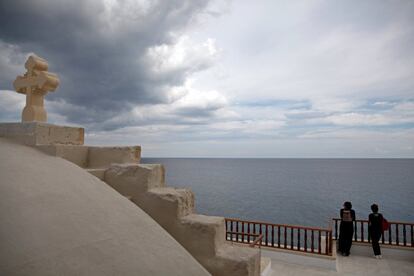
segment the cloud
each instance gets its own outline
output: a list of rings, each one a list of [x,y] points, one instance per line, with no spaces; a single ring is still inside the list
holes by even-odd
[[[392,124],[394,120],[384,115],[380,114],[369,114],[349,113],[344,113],[346,114],[335,115],[327,117],[325,120],[332,123],[336,125],[355,126],[363,125],[368,126],[387,125]]]
[[[1,74],[0,79],[0,88],[7,89],[12,89],[12,81],[19,74],[21,74],[22,66],[25,62],[27,58],[27,54],[23,54],[19,46],[7,43],[1,41],[1,36],[0,39],[0,70]]]
[[[196,72],[210,67],[213,63],[213,59],[217,53],[217,49],[214,40],[210,38],[203,44],[194,44],[188,36],[184,35],[178,38],[176,43],[172,45],[165,44],[152,47],[147,50],[147,55],[146,57],[152,71],[155,76],[169,74],[175,74],[179,71],[188,72]]]
[[[61,79],[61,83],[57,92],[48,96],[48,100],[61,107],[59,113],[69,122],[87,125],[91,123],[103,124],[120,113],[127,114],[138,105],[167,103],[171,101],[170,93],[172,88],[182,86],[188,76],[198,71],[209,67],[216,52],[214,42],[208,39],[202,45],[194,43],[187,37],[182,35],[183,29],[197,21],[197,16],[206,9],[208,1],[105,1],[91,0],[78,2],[68,1],[0,1],[0,50],[2,54],[0,68],[8,73],[0,77],[0,83],[8,88],[18,72],[23,73],[23,58],[32,52],[47,59],[50,65],[50,71],[57,72]]]
[[[266,1],[260,6],[248,2],[238,3],[232,16],[219,18],[210,31],[216,30],[215,36],[222,45],[227,56],[219,70],[224,72],[228,77],[222,80],[211,77],[219,87],[231,87],[229,95],[244,101],[253,101],[258,99],[279,100],[306,100],[318,102],[324,99],[344,99],[348,101],[355,101],[386,97],[412,97],[414,84],[414,50],[414,20],[411,15],[414,11],[414,5],[410,1],[386,2],[367,1],[363,3],[351,1],[335,1],[331,3],[324,1],[310,1],[287,4],[276,1]],[[247,23],[244,18],[251,18]]]
[[[21,95],[16,93],[16,92],[8,90],[0,90],[0,112],[2,121],[20,121],[21,119],[21,113],[25,104],[25,100]]]
[[[155,156],[165,150],[169,156],[186,152],[202,156],[237,156],[290,156],[334,156],[337,147],[354,156],[376,156],[385,155],[412,156],[414,145],[411,139],[414,125],[414,4],[410,1],[383,2],[373,1],[299,1],[291,2],[264,0],[259,4],[247,1],[183,0],[164,1],[138,0],[34,1],[0,0],[0,121],[19,120],[24,97],[9,90],[16,75],[24,73],[23,64],[28,55],[33,52],[47,59],[51,70],[62,78],[58,91],[47,96],[46,103],[50,123],[79,124],[87,128],[87,142],[98,144],[126,144],[139,142]]]

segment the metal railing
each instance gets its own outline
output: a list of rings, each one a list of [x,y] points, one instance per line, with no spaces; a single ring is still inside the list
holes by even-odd
[[[397,222],[389,221],[389,230],[385,231],[381,238],[380,243],[385,244],[396,246],[407,247],[414,247],[414,223],[401,222]],[[358,242],[367,243],[371,243],[370,235],[368,229],[368,220],[356,220],[354,223],[354,232],[353,241]],[[338,240],[340,229],[340,223],[341,219],[337,218],[333,218],[334,226],[334,239]]]
[[[251,237],[257,237],[257,235],[262,235],[262,239],[260,241],[260,246],[297,251],[322,255],[332,255],[332,230],[330,229],[281,224],[275,224],[264,222],[250,221],[228,218],[225,219],[226,231],[226,239],[234,242],[245,243],[251,243]]]
[[[260,249],[262,243],[263,235],[261,234],[248,233],[240,232],[234,232],[226,231],[226,240],[228,240],[236,242],[245,243],[249,244],[250,247],[255,247],[257,244]],[[240,237],[243,237],[243,239],[240,239]],[[247,236],[247,240],[246,238]]]

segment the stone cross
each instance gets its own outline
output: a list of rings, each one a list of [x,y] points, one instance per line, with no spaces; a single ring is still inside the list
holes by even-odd
[[[34,121],[43,122],[47,122],[47,114],[44,108],[44,96],[50,91],[54,91],[59,84],[59,80],[56,74],[48,72],[47,73],[48,65],[47,61],[37,56],[32,55],[28,59],[25,64],[27,71],[23,76],[18,76],[13,84],[16,91],[19,93],[26,95],[26,105],[23,110],[22,115],[22,122],[30,122]]]

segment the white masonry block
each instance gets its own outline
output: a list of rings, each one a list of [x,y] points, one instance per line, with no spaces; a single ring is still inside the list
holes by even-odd
[[[121,163],[119,164],[126,163],[133,163],[137,164],[140,162],[141,154],[141,146],[126,146],[124,147],[89,147],[88,156],[88,168],[97,168],[108,167],[112,164]]]
[[[38,122],[27,122],[25,123],[0,123],[0,137],[7,138],[19,143],[25,144],[30,146],[39,145],[63,144],[66,145],[83,145],[84,141],[84,128],[61,126]]]

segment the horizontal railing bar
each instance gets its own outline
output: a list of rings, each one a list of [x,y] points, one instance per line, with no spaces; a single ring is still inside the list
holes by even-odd
[[[231,221],[245,223],[251,222],[250,223],[266,225],[280,227],[292,228],[299,229],[303,229],[319,231],[331,231],[331,229],[325,228],[313,227],[301,226],[297,225],[281,224],[277,224],[265,222],[251,221],[237,219],[231,218],[225,218],[226,221]]]
[[[247,235],[251,236],[258,237],[263,234],[258,234],[243,232],[236,232],[226,231],[226,234],[230,234],[237,235],[235,234],[242,235]]]
[[[393,221],[388,221],[389,224],[398,224],[414,226],[414,223],[405,222]],[[370,221],[366,220],[365,220],[358,219],[354,221],[358,222],[368,222]],[[342,219],[338,218],[333,218],[334,221],[339,221]]]

